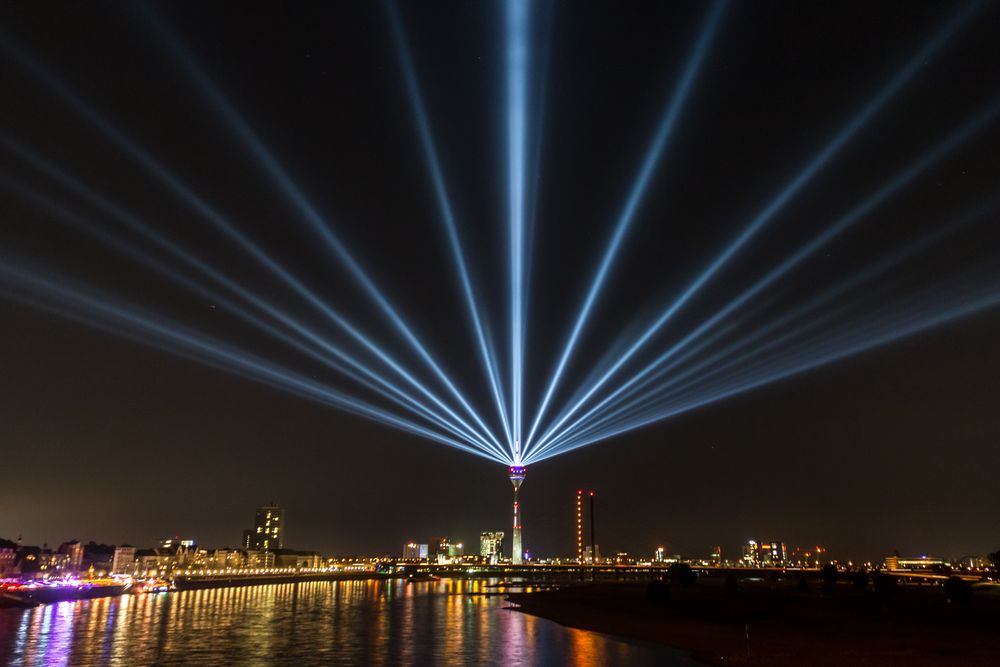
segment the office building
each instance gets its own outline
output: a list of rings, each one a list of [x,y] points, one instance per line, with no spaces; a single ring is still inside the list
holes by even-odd
[[[425,543],[421,544],[413,542],[409,542],[404,545],[403,558],[409,560],[427,559],[429,552],[429,545]]]
[[[760,565],[767,567],[783,567],[787,562],[787,551],[784,542],[770,541],[772,542],[763,542],[759,545],[760,553]]]
[[[283,528],[283,508],[272,503],[256,509],[254,527],[248,531],[244,531],[244,548],[247,549],[267,551],[282,548],[284,535]]]
[[[112,561],[111,574],[131,575],[135,569],[136,551],[135,547],[126,544],[115,548]]]
[[[431,537],[428,542],[428,557],[435,559],[441,556],[447,556],[449,541],[447,537]]]
[[[502,557],[504,535],[504,531],[493,531],[489,532],[482,532],[480,535],[480,555],[485,558],[489,564],[497,564]]]

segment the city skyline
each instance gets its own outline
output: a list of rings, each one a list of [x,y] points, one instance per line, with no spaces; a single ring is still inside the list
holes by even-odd
[[[605,550],[599,552],[601,560],[627,555],[633,560],[679,559],[686,562],[746,564],[780,566],[792,560],[800,562],[804,555],[810,563],[877,563],[889,558],[917,560],[936,557],[945,563],[956,563],[968,558],[988,558],[988,550],[963,551],[954,544],[934,551],[923,545],[903,551],[895,547],[880,553],[858,551],[857,543],[834,545],[832,552],[828,541],[816,538],[787,544],[784,540],[759,540],[755,537],[741,538],[716,535],[713,543],[681,549],[678,545],[690,545],[691,541],[682,533],[659,540],[633,536],[627,543],[643,545],[630,549],[620,544],[605,542]],[[409,533],[401,553],[388,549],[349,552],[335,549],[323,552],[331,558],[414,558],[434,560],[439,554],[445,556],[500,553],[510,562],[515,545],[505,531],[481,530],[479,534],[479,552],[472,548],[466,553],[465,544],[476,544],[475,539],[466,539],[462,534],[442,536],[439,530],[431,536]],[[254,527],[242,531],[239,541],[205,541],[188,532],[160,537],[146,543],[164,547],[174,545],[218,550],[281,551],[320,554],[321,549],[284,544],[285,508],[272,501],[257,507],[254,514]],[[573,550],[540,552],[526,543],[525,563],[551,560],[590,562],[593,545],[600,546],[601,540],[595,541],[594,490],[577,489],[573,514],[564,528],[571,534]],[[83,540],[75,537],[60,541],[42,540],[36,544],[63,554],[67,544],[81,545]],[[142,540],[117,543],[134,551]],[[26,544],[22,531],[18,531],[16,544]],[[85,537],[89,544],[103,545],[103,541]],[[989,544],[988,536],[981,544]]]
[[[504,531],[484,531],[479,534],[478,551],[473,541],[467,552],[465,541],[439,536],[406,541],[399,553],[337,554],[291,548],[277,541],[276,525],[285,518],[283,508],[271,502],[255,510],[256,529],[243,530],[243,543],[237,546],[204,543],[192,536],[174,535],[143,546],[127,543],[111,545],[74,538],[58,544],[27,545],[20,534],[16,541],[0,537],[0,578],[16,575],[56,578],[90,573],[98,578],[110,575],[144,576],[157,574],[155,570],[196,569],[223,571],[248,567],[268,568],[287,567],[297,558],[293,568],[318,568],[337,563],[366,563],[376,572],[386,573],[380,567],[418,561],[426,565],[518,566],[523,564],[504,544]],[[663,543],[652,550],[629,553],[608,544],[603,553],[596,538],[592,500],[586,530],[581,527],[579,503],[576,518],[578,550],[572,554],[530,554],[524,550],[523,563],[526,567],[552,565],[653,566],[686,563],[703,568],[766,568],[793,571],[806,569],[814,571],[830,563],[846,570],[909,570],[932,571],[935,567],[989,571],[1000,552],[968,553],[960,557],[943,557],[925,552],[904,555],[895,550],[881,558],[832,553],[829,548],[817,544],[793,545],[780,540],[745,539],[736,550],[717,545],[706,551],[682,554]]]
[[[433,13],[396,5],[294,6],[274,15],[177,5],[67,7],[59,26],[29,9],[4,7],[3,70],[14,94],[1,119],[0,194],[10,223],[2,241],[3,463],[19,473],[0,492],[0,536],[59,544],[83,530],[102,543],[135,543],[177,534],[238,546],[247,507],[280,498],[296,547],[326,552],[387,554],[417,536],[451,536],[472,545],[483,530],[514,538],[507,465],[528,464],[531,480],[518,493],[524,546],[538,554],[576,554],[575,490],[598,489],[600,544],[640,554],[664,544],[683,554],[755,538],[862,552],[956,556],[994,551],[998,521],[989,474],[1000,462],[994,397],[1000,392],[1000,277],[996,190],[999,91],[989,77],[995,7],[976,3],[915,8],[902,23],[893,8],[853,4],[834,16],[818,6],[791,13],[779,3],[753,10],[737,3],[582,10],[508,2],[491,14],[471,5]]]

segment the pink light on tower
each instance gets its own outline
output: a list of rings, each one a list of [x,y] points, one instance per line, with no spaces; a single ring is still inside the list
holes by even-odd
[[[518,496],[520,487],[524,480],[526,475],[526,468],[522,466],[511,466],[508,470],[510,480],[514,488],[514,509],[512,543],[512,564],[517,565],[522,564],[522,548],[521,533],[522,527],[520,519],[520,512]]]

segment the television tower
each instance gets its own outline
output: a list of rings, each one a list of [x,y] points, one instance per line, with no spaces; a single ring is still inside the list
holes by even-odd
[[[513,565],[518,565],[522,564],[522,549],[521,532],[522,526],[520,521],[519,500],[518,502],[519,489],[525,478],[526,472],[526,468],[519,465],[512,465],[508,471],[510,480],[514,490],[512,548],[512,554],[511,561]],[[515,441],[515,452],[519,455],[519,445]]]

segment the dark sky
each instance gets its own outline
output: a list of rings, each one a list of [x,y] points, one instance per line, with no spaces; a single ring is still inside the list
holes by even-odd
[[[39,299],[0,281],[0,535],[56,544],[71,537],[142,544],[178,533],[209,545],[235,545],[258,504],[274,499],[287,507],[287,545],[337,553],[398,552],[404,542],[443,534],[472,544],[481,530],[508,530],[510,489],[501,466],[45,312]],[[730,556],[747,537],[828,546],[839,557],[879,557],[892,551],[957,556],[1000,548],[994,477],[1000,461],[1000,311],[994,309],[533,466],[523,489],[525,543],[536,555],[567,554],[573,549],[575,489],[596,488],[601,548],[646,553],[660,545],[693,556],[720,544]],[[557,397],[560,407],[623,342],[634,338],[966,3],[911,4],[756,2],[730,5]],[[154,5],[156,13],[235,106],[487,419],[494,415],[451,261],[385,11],[379,3],[179,3]],[[534,9],[531,124],[530,156],[540,142],[524,390],[528,408],[536,405],[709,4],[557,2]],[[7,3],[0,12],[4,43],[31,55],[328,302],[416,370],[420,363],[297,213],[131,3]],[[964,301],[1000,293],[996,185],[1000,180],[1000,123],[993,120],[758,299],[732,335],[744,335],[922,238],[936,238],[921,252],[836,301],[819,332],[863,332],[873,320],[914,304],[926,319]],[[970,19],[768,225],[727,264],[629,367],[633,372],[1000,97],[997,7],[985,7]],[[401,12],[473,277],[495,336],[505,341],[507,201],[502,7],[501,3],[404,3]],[[358,390],[208,301],[69,225],[24,194],[25,188],[183,271],[183,267],[26,163],[0,141],[1,260],[29,264],[66,285],[100,290],[348,392]],[[2,136],[33,150],[257,294],[283,306],[340,345],[346,338],[265,271],[4,52],[0,66]]]

